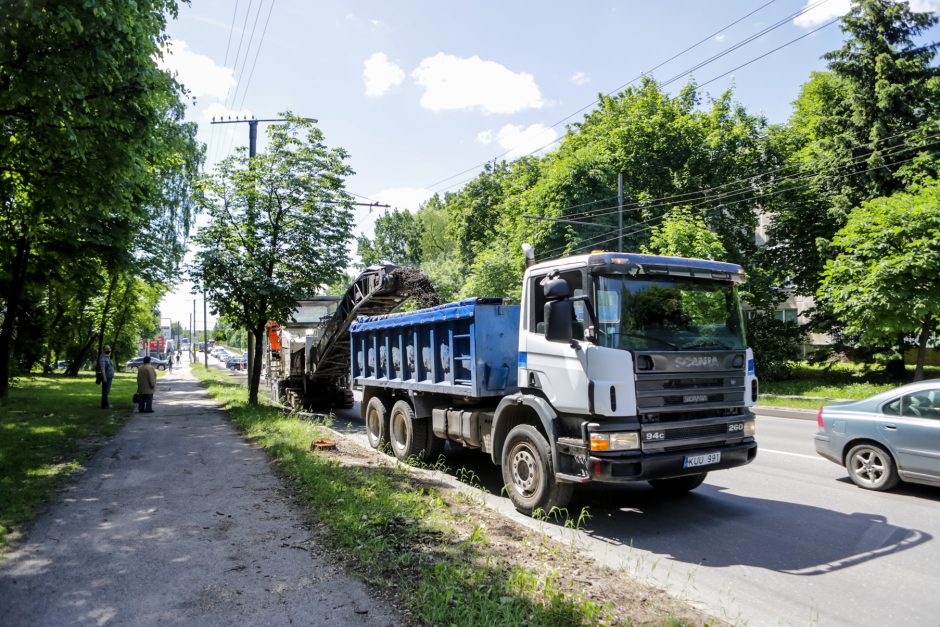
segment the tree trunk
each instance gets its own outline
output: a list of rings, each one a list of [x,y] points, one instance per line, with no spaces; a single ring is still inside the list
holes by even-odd
[[[919,381],[923,379],[923,374],[926,356],[927,343],[933,329],[933,323],[932,314],[928,313],[923,320],[922,327],[918,339],[918,344],[916,364],[913,381]]]
[[[26,237],[21,237],[16,241],[11,270],[11,275],[9,291],[6,301],[6,310],[2,326],[0,330],[0,398],[7,398],[9,391],[9,370],[15,323],[22,294],[25,288],[30,248]]]
[[[117,271],[112,275],[102,313],[101,322],[98,334],[98,354],[100,355],[103,349],[104,340],[107,323],[107,318],[110,310],[113,293],[117,283],[118,277]]]
[[[92,333],[88,340],[82,347],[72,364],[71,363],[66,373],[69,376],[77,376],[80,368],[96,340],[99,339],[97,333]]]
[[[254,367],[250,374],[249,387],[249,404],[254,405],[258,404],[258,399],[263,349],[263,344],[264,323],[259,323],[255,328],[251,330],[252,335],[254,338]]]

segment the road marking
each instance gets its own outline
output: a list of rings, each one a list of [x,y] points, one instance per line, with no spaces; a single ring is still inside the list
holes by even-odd
[[[822,461],[828,461],[819,456],[808,455],[777,450],[764,448],[765,447],[760,447],[757,449],[761,452],[773,453],[798,457]]]

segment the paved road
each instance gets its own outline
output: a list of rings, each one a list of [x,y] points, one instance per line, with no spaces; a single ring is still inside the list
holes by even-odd
[[[60,502],[39,518],[23,546],[0,563],[0,625],[140,624],[259,625],[315,624],[387,625],[400,623],[386,602],[372,599],[362,583],[345,575],[321,550],[267,462],[264,453],[243,441],[184,367],[161,379],[153,414],[135,414],[120,433],[94,456],[84,473],[63,492]]]
[[[593,517],[585,534],[537,523],[515,513],[505,497],[487,496],[488,505],[517,520],[571,543],[603,564],[627,570],[631,575],[664,588],[733,623],[757,625],[847,625],[870,624],[937,625],[940,620],[940,595],[930,592],[940,573],[940,489],[907,485],[891,493],[875,493],[859,489],[849,482],[843,469],[815,454],[812,441],[816,420],[760,416],[758,429],[759,457],[748,467],[712,473],[704,485],[689,495],[671,500],[658,499],[645,484],[618,488],[591,487],[576,495],[571,511],[587,506]],[[449,452],[450,466],[473,470],[492,494],[500,494],[500,475],[486,455],[458,450]],[[354,409],[340,414],[340,422],[349,421],[354,433],[364,430]]]

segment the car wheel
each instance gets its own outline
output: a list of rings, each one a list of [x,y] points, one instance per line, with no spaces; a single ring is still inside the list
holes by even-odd
[[[889,490],[897,485],[899,478],[894,460],[886,450],[875,444],[868,443],[854,446],[846,457],[845,466],[852,481],[861,488],[879,491]]]
[[[700,473],[692,475],[665,479],[650,480],[649,484],[658,492],[665,495],[677,495],[689,492],[700,486],[705,480],[707,473]]]
[[[503,448],[502,461],[502,476],[510,498],[517,510],[526,515],[532,515],[537,509],[548,515],[553,508],[565,508],[570,501],[573,491],[573,484],[556,482],[548,442],[536,428],[527,424],[521,424],[513,428],[508,434]]]
[[[375,449],[379,449],[383,444],[388,442],[388,410],[381,398],[377,396],[373,396],[369,401],[366,408],[365,417],[365,421],[369,445]]]

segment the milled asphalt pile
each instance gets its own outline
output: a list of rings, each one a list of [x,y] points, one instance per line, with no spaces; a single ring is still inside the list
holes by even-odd
[[[159,379],[153,414],[135,414],[118,435],[91,459],[86,470],[63,490],[57,503],[39,517],[23,542],[0,562],[0,625],[132,624],[259,625],[315,624],[348,625],[394,625],[402,622],[386,602],[372,596],[363,583],[346,575],[317,545],[295,505],[261,451],[243,440],[185,366]],[[116,399],[126,408],[130,399]]]

